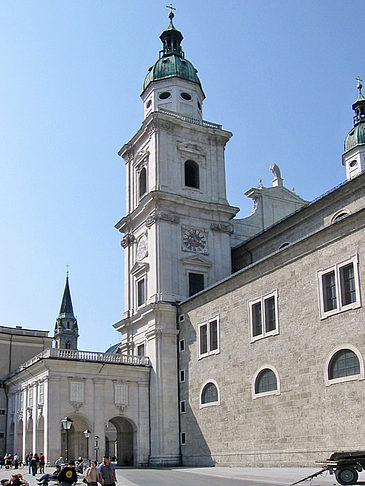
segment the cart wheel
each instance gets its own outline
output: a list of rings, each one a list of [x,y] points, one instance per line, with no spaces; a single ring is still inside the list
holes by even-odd
[[[347,467],[339,468],[336,469],[335,474],[337,481],[342,485],[355,485],[358,479],[358,473],[356,469],[352,467],[348,466]]]

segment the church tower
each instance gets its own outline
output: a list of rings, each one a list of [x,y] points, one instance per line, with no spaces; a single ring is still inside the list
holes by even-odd
[[[343,164],[346,169],[346,178],[349,180],[358,175],[365,170],[365,99],[362,93],[362,86],[360,78],[358,77],[357,89],[359,90],[358,100],[351,106],[355,113],[354,117],[354,127],[348,134],[345,139],[344,148],[345,151],[342,158]]]
[[[67,274],[63,297],[58,317],[57,317],[54,330],[54,339],[56,347],[60,349],[70,349],[77,350],[78,330],[77,320],[74,315],[70,292],[68,275]]]
[[[231,220],[239,210],[227,204],[226,194],[224,149],[232,134],[215,123],[204,121],[202,112],[205,96],[195,68],[185,57],[181,44],[183,37],[173,24],[174,15],[170,7],[168,28],[161,34],[162,48],[157,61],[148,71],[141,96],[144,107],[144,120],[141,127],[128,143],[119,151],[126,164],[126,214],[115,226],[124,236],[122,243],[124,250],[124,314],[115,327],[121,334],[121,353],[148,355],[152,364],[150,392],[151,444],[150,465],[167,465],[178,464],[180,460],[179,443],[177,349],[178,329],[176,304],[231,274],[230,234],[233,230]]]

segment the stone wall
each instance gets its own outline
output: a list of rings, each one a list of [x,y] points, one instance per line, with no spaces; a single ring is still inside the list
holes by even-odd
[[[264,259],[181,305],[179,310],[180,338],[185,340],[185,351],[179,353],[179,369],[185,369],[185,382],[180,384],[180,400],[186,400],[186,412],[181,414],[181,431],[186,434],[186,445],[182,445],[183,464],[218,464],[252,466],[278,466],[312,465],[313,461],[326,459],[332,450],[363,449],[364,424],[362,419],[365,394],[363,375],[357,379],[329,385],[326,380],[329,357],[339,348],[348,346],[358,350],[361,363],[365,353],[364,311],[362,307],[346,311],[324,319],[320,319],[319,302],[318,272],[356,255],[358,259],[360,291],[364,295],[365,271],[364,210],[360,210],[335,224],[327,227],[289,247]],[[248,302],[259,297],[277,290],[279,333],[251,343]],[[220,344],[219,353],[199,359],[198,340],[198,325],[215,316],[219,316],[220,328]],[[254,376],[260,368],[269,366],[276,370],[279,378],[279,393],[267,396],[253,397]],[[218,384],[221,404],[200,408],[200,396],[202,385],[212,378]]]

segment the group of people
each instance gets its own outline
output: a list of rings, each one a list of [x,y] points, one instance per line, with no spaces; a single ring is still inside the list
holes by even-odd
[[[75,461],[71,460],[64,467],[58,462],[63,461],[62,456],[57,460],[55,465],[56,467],[55,471],[51,474],[44,473],[44,458],[43,454],[39,455],[33,454],[26,458],[29,467],[29,471],[34,477],[38,468],[43,474],[38,481],[38,486],[48,486],[49,481],[54,480],[61,486],[75,486],[78,479],[76,468]],[[85,469],[83,482],[89,486],[98,486],[98,482],[103,486],[116,486],[117,479],[115,471],[115,467],[108,456],[104,456],[101,464],[98,466],[97,461],[93,460],[90,461],[90,466]],[[29,483],[23,478],[21,474],[14,474],[8,479],[0,480],[1,486],[29,486]],[[41,468],[41,457],[43,457],[43,462]]]
[[[104,456],[101,464],[98,466],[96,460],[91,460],[90,465],[85,471],[84,476],[84,481],[89,486],[97,486],[99,482],[103,486],[114,486],[117,481],[114,464],[112,464],[108,456]],[[60,486],[72,486],[76,484],[77,480],[77,475],[75,467],[75,462],[71,460],[68,465],[61,469],[57,477],[58,482]]]
[[[44,474],[45,461],[45,457],[43,453],[37,454],[28,453],[25,458],[25,461],[28,467],[28,472],[33,474],[31,475],[35,476],[38,472]]]
[[[14,466],[14,469],[18,469],[19,465],[19,457],[17,453],[14,454],[14,458],[11,453],[6,453],[3,459],[3,462],[6,468],[9,469],[13,466]]]

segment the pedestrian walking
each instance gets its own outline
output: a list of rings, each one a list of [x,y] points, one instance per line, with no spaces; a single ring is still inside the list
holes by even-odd
[[[97,467],[97,463],[94,459],[93,461],[92,459],[90,467],[88,467],[85,471],[85,478],[89,486],[96,486],[99,481],[102,485],[102,479],[101,474]]]
[[[101,474],[101,484],[104,486],[115,486],[115,484],[117,480],[115,472],[115,465],[110,462],[110,458],[108,456],[104,456],[101,464],[99,467],[99,471]]]
[[[14,469],[18,469],[19,465],[19,457],[17,453],[15,453],[14,456]]]
[[[58,475],[58,482],[60,486],[68,486],[76,484],[77,480],[77,474],[75,468],[75,463],[73,460],[69,460],[68,465],[63,468]]]
[[[37,456],[34,454],[30,460],[30,467],[32,475],[35,476],[37,472]]]
[[[39,456],[39,473],[43,473],[44,474],[45,461],[45,457],[42,451]]]

